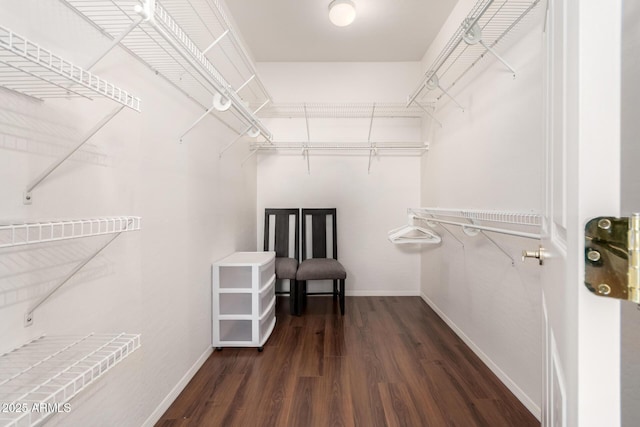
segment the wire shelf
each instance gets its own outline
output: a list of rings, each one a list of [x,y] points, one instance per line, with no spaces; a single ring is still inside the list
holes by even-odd
[[[141,217],[123,216],[124,217],[115,217],[48,222],[42,222],[2,225],[0,227],[0,248],[34,244],[87,237],[131,231],[140,230]]]
[[[168,0],[155,3],[150,17],[141,23],[141,17],[134,7],[144,7],[153,2],[128,0],[61,0],[111,38],[116,39],[126,34],[119,43],[126,49],[184,93],[205,108],[211,108],[214,95],[219,94],[232,102],[230,127],[237,131],[239,126],[249,125],[260,131],[267,139],[271,139],[271,134],[246,104],[251,103],[265,104],[271,98],[260,81],[252,62],[237,37],[218,1],[214,0]],[[223,114],[213,110],[219,116]]]
[[[108,98],[134,110],[140,111],[140,99],[132,95],[128,92],[108,82],[41,47],[37,44],[13,32],[7,28],[0,25],[0,85],[20,93],[40,99],[67,97],[82,97],[90,99],[95,96],[100,96]]]
[[[508,35],[541,0],[479,0],[426,72],[416,88],[408,98],[410,104],[417,98],[425,88],[430,89],[427,84],[435,75],[439,83],[440,89],[448,90],[452,87],[489,52],[488,48],[492,49],[505,39]],[[466,34],[476,22],[480,26],[482,37],[482,43],[469,44],[463,40]],[[435,100],[439,100],[445,93],[441,93]]]
[[[0,356],[0,404],[6,405],[9,410],[0,412],[0,426],[8,427],[29,426],[38,424],[57,411],[64,412],[64,404],[94,382],[141,346],[140,335],[122,333],[101,335],[91,334],[81,337],[70,336],[56,337],[41,337],[19,348]]]
[[[542,215],[535,213],[528,213],[501,211],[478,210],[472,209],[440,208],[412,208],[407,211],[419,218],[428,220],[433,217],[441,216],[455,218],[462,218],[474,221],[481,221],[496,222],[508,224],[530,226],[534,226],[538,227],[542,225]]]
[[[311,143],[301,142],[275,142],[271,144],[254,144],[251,148],[263,151],[292,150],[297,151],[366,151],[368,153],[372,151],[414,151],[421,154],[425,152],[429,149],[429,145],[425,143],[410,143],[406,144],[394,142],[384,143],[356,142],[343,143],[327,142],[315,142]]]
[[[259,116],[267,118],[372,118],[372,114],[375,118],[424,118],[425,112],[420,106],[414,105],[408,107],[402,103],[277,103],[275,104],[270,104],[260,111]],[[432,105],[423,105],[424,108],[428,108]]]

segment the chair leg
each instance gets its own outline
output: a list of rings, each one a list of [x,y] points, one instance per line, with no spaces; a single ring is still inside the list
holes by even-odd
[[[294,281],[296,289],[295,306],[295,315],[300,316],[303,310],[304,303],[306,298],[305,299],[306,289],[306,281],[298,281]]]
[[[299,315],[297,307],[298,303],[298,295],[297,297],[298,290],[297,283],[295,279],[290,279],[290,296],[289,300],[290,308],[290,314],[293,315]]]
[[[337,300],[338,296],[338,280],[336,279],[337,280],[333,280],[333,299],[334,301]]]
[[[340,282],[340,306],[341,314],[344,315],[345,313],[345,279],[341,279]]]

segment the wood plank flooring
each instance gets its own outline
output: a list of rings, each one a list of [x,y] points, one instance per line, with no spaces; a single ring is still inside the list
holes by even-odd
[[[541,425],[537,420],[419,297],[346,297],[346,316],[340,316],[338,305],[331,297],[310,297],[306,312],[301,318],[289,315],[288,298],[278,298],[276,328],[261,353],[252,348],[226,348],[212,355],[156,425],[160,427],[189,426],[288,426],[295,427],[356,426],[369,427],[382,426],[417,427],[426,426],[512,426],[523,427]]]

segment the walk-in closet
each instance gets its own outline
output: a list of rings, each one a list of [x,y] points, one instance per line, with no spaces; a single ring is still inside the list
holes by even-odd
[[[638,426],[640,291],[640,208],[636,140],[640,8],[633,1],[503,0],[0,0],[0,426],[294,426]]]

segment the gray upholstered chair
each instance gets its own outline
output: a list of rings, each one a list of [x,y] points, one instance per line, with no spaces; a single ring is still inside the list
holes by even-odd
[[[322,294],[333,295],[334,300],[338,299],[341,313],[345,313],[345,289],[346,271],[342,264],[337,260],[337,229],[336,208],[330,209],[302,209],[302,261],[298,268],[296,276],[297,284],[296,296],[298,301],[296,304],[297,314],[301,313],[306,306],[306,296]],[[307,292],[307,284],[308,280],[333,280],[333,292]]]
[[[276,294],[290,294],[290,310],[291,314],[297,314],[299,311],[296,305],[298,299],[296,295],[296,275],[298,266],[299,254],[299,209],[276,209],[266,208],[265,213],[264,242],[264,251],[276,251],[275,268],[276,279],[288,279],[290,282],[290,291],[277,291]]]

